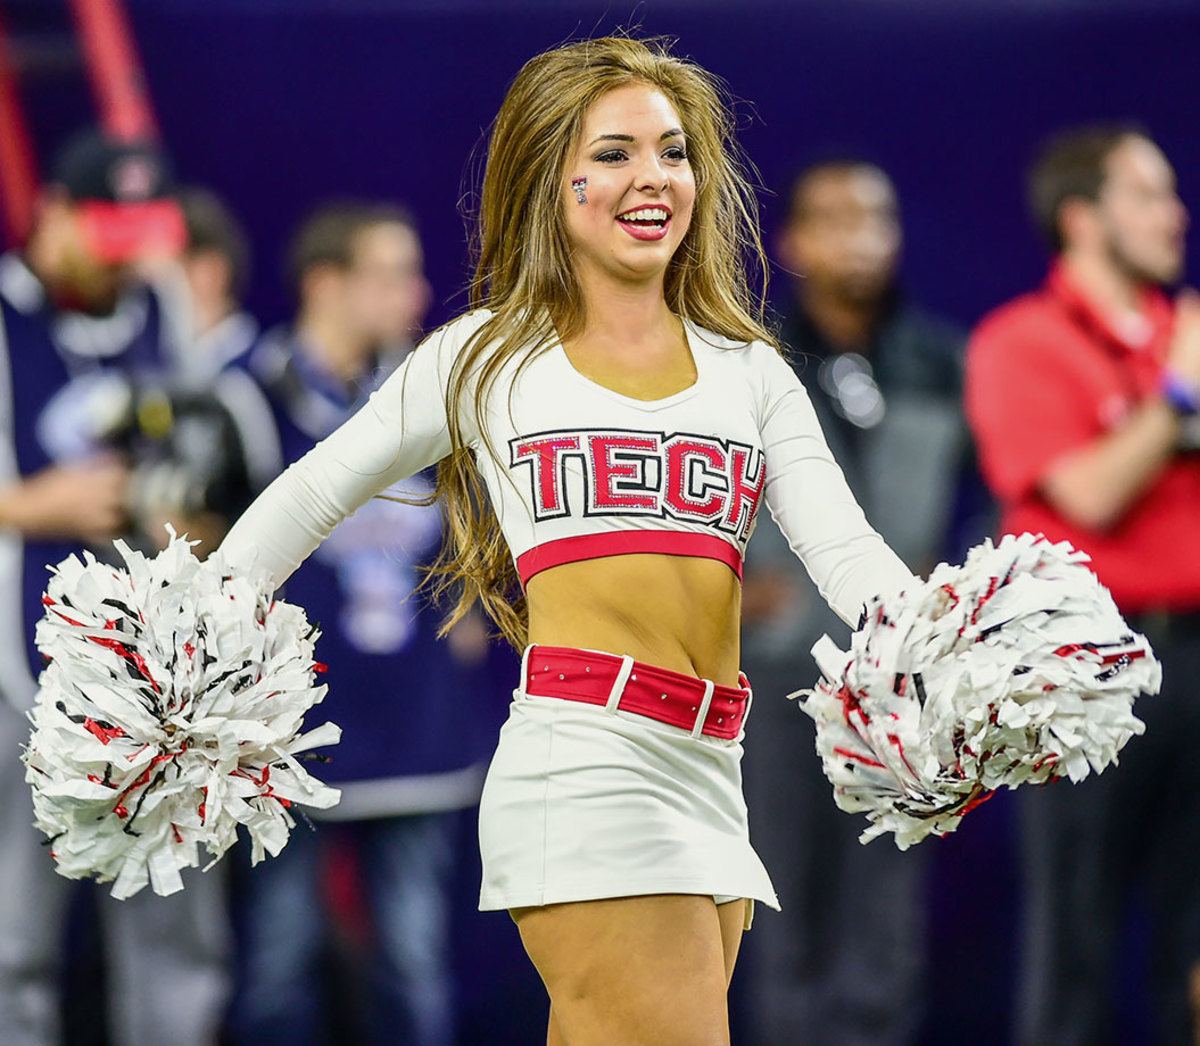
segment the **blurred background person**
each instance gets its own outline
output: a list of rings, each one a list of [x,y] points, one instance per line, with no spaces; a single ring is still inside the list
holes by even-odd
[[[1157,1044],[1195,1043],[1200,1032],[1194,993],[1200,949],[1200,772],[1194,750],[1200,739],[1200,477],[1200,305],[1191,291],[1174,302],[1161,289],[1182,278],[1187,213],[1177,194],[1174,170],[1158,146],[1142,131],[1126,125],[1065,130],[1045,147],[1029,175],[1030,201],[1036,222],[1055,254],[1044,285],[997,309],[983,320],[972,336],[967,363],[967,407],[985,475],[1002,506],[1002,532],[1037,531],[1085,550],[1130,625],[1147,635],[1163,665],[1163,691],[1136,706],[1147,732],[1123,751],[1120,768],[1073,787],[1060,785],[1022,794],[1025,898],[1018,1026],[1020,1044],[1102,1044],[1120,1040],[1112,990],[1130,889],[1140,888],[1150,910],[1151,993]]]
[[[241,875],[238,907],[244,963],[230,1022],[236,1044],[338,1042],[452,1046],[455,1032],[450,910],[462,812],[478,802],[488,746],[476,727],[479,688],[469,677],[469,665],[487,653],[482,627],[438,640],[439,616],[419,592],[420,566],[440,546],[441,516],[438,506],[419,502],[434,489],[428,475],[405,481],[402,494],[419,503],[375,499],[341,523],[321,549],[289,579],[285,595],[323,625],[318,654],[328,667],[329,692],[321,711],[343,727],[342,739],[322,777],[343,790],[340,805],[322,813],[316,832],[297,831],[280,855]],[[412,347],[430,300],[415,224],[406,211],[386,205],[347,203],[321,207],[297,231],[289,265],[299,307],[294,324],[268,332],[248,360],[274,408],[286,462],[294,461],[348,418]],[[362,1014],[345,1014],[345,999],[334,999],[325,958],[330,944],[329,887],[361,896],[366,908],[368,946]],[[358,884],[329,883],[329,861],[349,848],[352,860],[337,867],[360,872]],[[340,1032],[332,1027],[338,1002],[342,1007]]]
[[[144,424],[139,443],[152,452],[158,467],[142,469],[149,476],[142,501],[148,501],[145,528],[158,540],[167,522],[199,543],[195,551],[202,556],[218,544],[231,520],[282,468],[282,453],[273,413],[259,385],[242,367],[261,334],[258,321],[241,303],[250,278],[251,248],[238,220],[216,192],[193,186],[176,192],[186,231],[185,245],[174,265],[155,268],[156,286],[175,321],[175,357],[169,380],[162,387],[147,391],[150,397],[166,397],[170,423],[151,433]],[[179,487],[186,488],[180,506]]]
[[[188,307],[190,311],[189,338],[181,353],[181,366],[185,377],[200,385],[208,384],[218,372],[245,357],[258,339],[260,331],[258,322],[241,304],[249,285],[251,257],[249,244],[241,225],[225,202],[215,193],[205,188],[189,187],[179,191],[178,198],[185,221],[187,240],[180,262],[186,285]]]
[[[173,358],[158,296],[138,273],[139,266],[167,262],[183,247],[184,229],[162,154],[149,145],[121,143],[88,132],[67,145],[40,197],[33,229],[23,250],[0,257],[0,418],[4,487],[0,494],[0,682],[5,700],[0,711],[0,788],[0,1026],[5,1044],[48,1046],[58,1041],[62,931],[71,885],[54,871],[48,848],[33,827],[29,793],[16,747],[29,731],[23,713],[32,704],[39,658],[32,642],[48,565],[87,544],[130,533],[132,492],[140,466],[117,442],[106,441],[114,406],[126,410],[124,375],[168,372]],[[147,890],[128,901],[115,902],[102,887],[96,900],[104,937],[110,1040],[119,1046],[150,1043],[213,1045],[228,996],[226,912],[220,876],[194,873],[183,892],[164,899]]]
[[[743,661],[757,697],[754,715],[771,720],[746,741],[746,783],[752,830],[778,889],[783,913],[762,913],[744,946],[752,956],[751,1017],[757,1046],[900,1044],[915,1041],[924,999],[927,846],[901,853],[888,840],[863,847],[857,839],[865,823],[837,809],[815,753],[813,724],[782,696],[816,680],[809,648],[825,632],[846,648],[849,630],[826,608],[774,525],[758,531],[745,567]],[[780,334],[793,365],[806,386],[831,448],[871,522],[914,571],[927,572],[947,547],[957,487],[966,468],[968,443],[960,407],[962,338],[957,329],[908,302],[898,285],[901,227],[895,189],[886,173],[869,162],[849,159],[821,162],[802,171],[791,186],[786,224],[778,240],[777,257],[792,278],[792,299]]]

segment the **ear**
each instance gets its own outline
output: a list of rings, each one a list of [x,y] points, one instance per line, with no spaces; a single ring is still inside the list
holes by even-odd
[[[310,266],[301,276],[299,289],[301,306],[324,301],[341,286],[343,272],[338,266],[328,263],[320,263]]]
[[[1070,197],[1059,206],[1057,218],[1061,241],[1065,247],[1088,245],[1095,240],[1099,226],[1099,220],[1096,210],[1096,204],[1082,197]]]
[[[784,270],[793,275],[801,275],[803,268],[803,253],[799,243],[800,235],[796,222],[788,222],[777,235],[774,246],[775,257]]]

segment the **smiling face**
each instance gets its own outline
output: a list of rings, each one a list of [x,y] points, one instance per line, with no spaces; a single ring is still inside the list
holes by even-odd
[[[624,282],[640,283],[661,278],[689,228],[696,190],[680,119],[666,95],[642,83],[613,89],[594,103],[585,115],[579,142],[562,173],[561,200],[575,270],[584,285],[597,277]],[[586,188],[577,192],[580,178],[587,178]]]

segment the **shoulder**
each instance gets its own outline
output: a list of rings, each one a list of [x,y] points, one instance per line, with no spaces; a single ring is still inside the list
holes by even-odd
[[[435,329],[423,340],[422,345],[435,344],[444,349],[459,350],[495,316],[490,309],[477,309],[463,314]]]
[[[796,395],[808,400],[798,376],[776,346],[762,339],[750,340],[730,338],[693,325],[692,349],[706,354],[707,368],[723,399],[731,402],[742,395],[762,426],[779,405],[792,402]]]
[[[967,332],[950,320],[912,303],[904,303],[885,324],[879,333],[880,383],[897,389],[944,397],[958,397],[961,387],[961,376]]]
[[[787,365],[777,347],[763,340],[750,341],[730,337],[714,332],[689,321],[685,321],[691,333],[690,341],[693,349],[709,353],[716,358],[724,360],[732,367],[755,369],[771,368],[777,363]]]
[[[216,400],[236,415],[242,413],[268,418],[272,416],[269,401],[262,386],[245,364],[234,363],[221,370],[212,380],[211,391]]]
[[[689,322],[691,346],[695,354],[704,356],[707,370],[731,392],[740,385],[749,389],[754,398],[760,401],[770,398],[773,394],[800,383],[792,368],[776,346],[762,339],[749,340],[728,337]]]
[[[10,251],[0,256],[0,305],[24,314],[34,314],[43,308],[46,302],[44,287],[16,252]]]
[[[972,332],[970,338],[971,353],[994,351],[996,347],[1041,342],[1054,345],[1063,326],[1069,322],[1066,312],[1055,298],[1043,290],[1037,290],[1022,295],[994,309],[983,317]]]
[[[896,316],[897,325],[908,332],[919,344],[924,351],[945,355],[960,355],[967,338],[966,330],[951,320],[931,311],[920,305],[910,303],[903,306]]]
[[[269,386],[279,379],[280,375],[284,372],[291,357],[291,331],[287,326],[281,324],[264,331],[246,354],[233,362],[230,369],[240,369],[250,374],[256,381]]]
[[[748,348],[750,344],[744,340],[735,339],[719,334],[700,325],[690,320],[685,319],[684,322],[692,337],[693,344],[698,344],[705,347],[717,350],[740,349]]]
[[[384,385],[395,384],[402,374],[421,374],[444,385],[448,381],[461,354],[474,337],[493,316],[491,310],[479,309],[461,315],[428,333],[394,372]]]
[[[1055,387],[1076,386],[1094,366],[1094,350],[1078,333],[1065,306],[1052,294],[1039,290],[1022,295],[985,315],[970,335],[966,357],[967,400],[997,402],[1051,382]]]
[[[279,422],[270,400],[260,385],[244,366],[230,365],[217,374],[213,381],[212,396],[222,407],[239,439],[241,452],[251,479],[256,488],[261,489],[282,470],[284,463],[280,441]]]

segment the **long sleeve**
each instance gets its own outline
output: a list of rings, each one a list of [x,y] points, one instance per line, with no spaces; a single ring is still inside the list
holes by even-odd
[[[435,333],[413,352],[353,417],[291,466],[266,488],[232,527],[220,548],[229,563],[244,569],[252,566],[267,570],[278,587],[332,531],[337,524],[373,496],[446,456],[451,448],[445,408],[445,392],[456,352],[479,323],[472,313]]]
[[[867,521],[828,448],[807,392],[787,363],[767,345],[755,346],[762,382],[760,429],[766,461],[765,497],[769,509],[793,551],[798,555],[823,597],[844,621],[854,626],[866,601],[876,594],[900,590],[911,583],[914,576]]]

